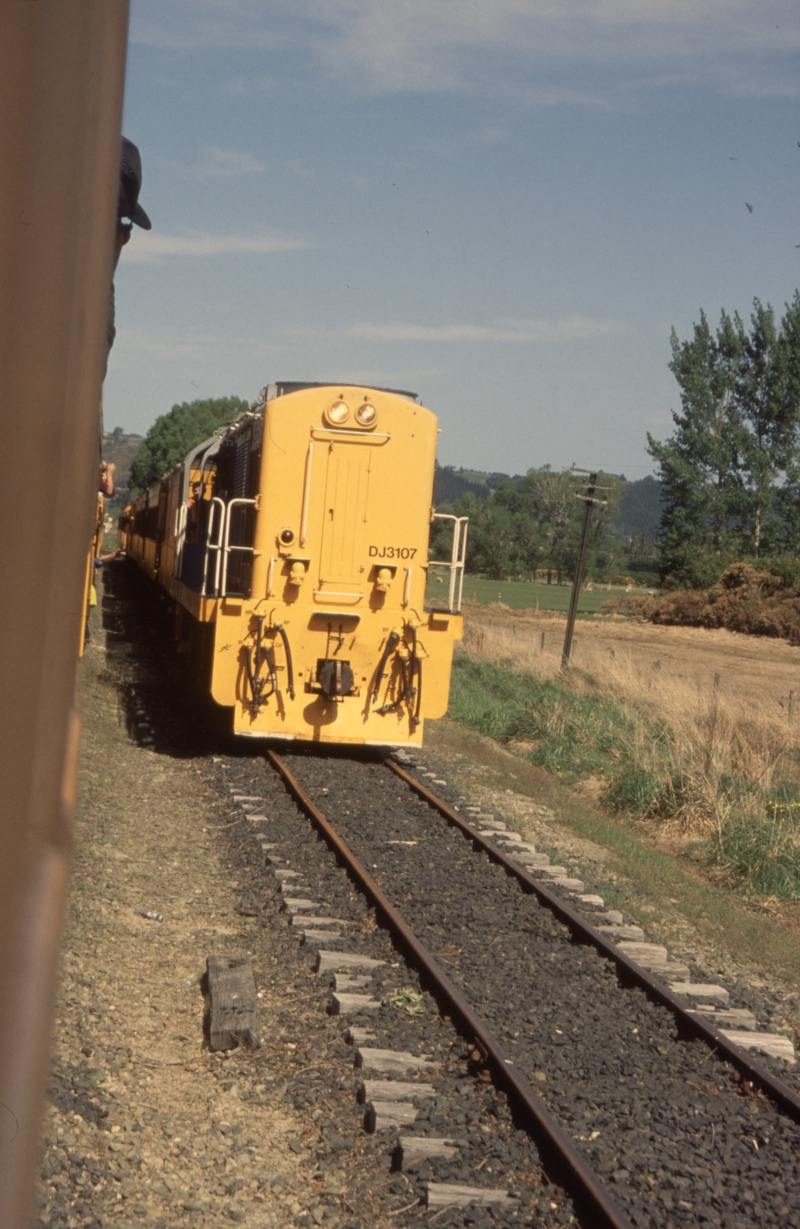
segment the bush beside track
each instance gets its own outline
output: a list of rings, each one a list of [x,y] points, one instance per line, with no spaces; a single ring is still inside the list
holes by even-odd
[[[794,645],[800,645],[800,580],[768,571],[757,571],[751,564],[739,562],[727,567],[718,582],[707,589],[682,589],[656,596],[631,596],[622,603],[613,599],[604,606],[607,611],[618,610],[630,612],[654,623],[724,629],[754,635],[782,638]]]
[[[800,792],[796,749],[754,722],[749,730],[726,708],[724,698],[712,697],[690,710],[677,699],[675,715],[653,703],[627,701],[601,693],[594,678],[574,669],[568,681],[547,678],[505,662],[482,660],[476,653],[462,652],[454,660],[449,717],[491,738],[569,783],[588,782],[608,811],[646,821],[656,833],[678,841],[690,856],[745,892],[792,901],[800,900]]]

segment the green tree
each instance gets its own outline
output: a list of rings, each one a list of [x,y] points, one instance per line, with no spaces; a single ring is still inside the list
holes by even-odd
[[[780,550],[796,556],[800,553],[800,435],[800,308],[800,291],[796,291],[792,304],[787,304],[777,338],[776,383],[784,417],[791,418],[791,445],[785,467],[785,480],[776,497],[779,519],[776,546]]]
[[[723,562],[784,551],[797,554],[800,546],[800,295],[797,291],[778,326],[773,309],[755,298],[748,328],[739,316],[722,313],[717,333],[713,335],[703,312],[690,341],[680,342],[673,329],[671,368],[681,389],[682,413],[672,413],[676,428],[670,440],[658,442],[648,435],[648,449],[658,464],[665,502],[660,545],[662,573],[679,583],[701,587]]]
[[[585,491],[585,479],[567,472],[559,473],[545,467],[530,471],[524,476],[502,482],[487,500],[477,500],[469,493],[452,506],[456,514],[470,516],[467,557],[467,569],[495,579],[535,576],[537,568],[549,568],[571,576],[575,566],[584,506],[579,496]],[[618,480],[601,477],[602,495],[607,502],[595,506],[587,562],[587,576],[595,563],[604,570],[613,565],[619,552],[617,545],[608,535],[608,524],[616,513]]]
[[[740,548],[756,556],[773,548],[780,537],[781,510],[778,493],[795,454],[799,404],[787,385],[793,347],[786,331],[786,318],[777,329],[773,309],[755,299],[749,336],[741,320],[737,321],[741,344],[741,360],[736,392],[743,426],[742,467],[744,488]],[[795,304],[794,315],[800,314],[800,305]]]
[[[665,503],[661,538],[662,568],[668,572],[680,565],[687,548],[719,552],[732,545],[735,537],[734,521],[743,511],[741,466],[745,435],[736,394],[744,343],[738,323],[723,311],[716,335],[712,333],[704,312],[695,327],[692,340],[681,342],[673,328],[671,336],[672,359],[669,366],[679,383],[682,409],[672,414],[676,429],[671,439],[661,443],[648,434],[648,451],[657,463]]]
[[[129,483],[132,492],[138,493],[168,472],[186,456],[188,452],[213,434],[216,429],[249,408],[247,402],[235,396],[221,398],[198,400],[174,405],[168,413],[160,416],[149,430],[131,466]]]

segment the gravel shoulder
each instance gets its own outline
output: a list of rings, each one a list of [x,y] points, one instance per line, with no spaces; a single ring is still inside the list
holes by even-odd
[[[83,760],[78,836],[53,1038],[50,1101],[46,1112],[38,1220],[41,1225],[170,1225],[183,1218],[194,1224],[217,1223],[220,1212],[241,1224],[284,1225],[307,1205],[307,1176],[289,1142],[302,1137],[308,1126],[288,1105],[257,1093],[266,1055],[235,1052],[231,1059],[213,1058],[203,1044],[203,1000],[198,981],[207,952],[249,947],[248,925],[233,912],[235,883],[221,858],[212,825],[226,821],[193,761],[167,758],[129,738],[118,701],[120,681],[96,637],[82,664]],[[269,1039],[266,1046],[280,1071],[288,1057]],[[138,907],[158,912],[163,923],[136,915]],[[267,991],[263,1001],[265,1016],[274,1008]]]
[[[697,966],[737,991],[736,1005],[753,1007],[765,1027],[785,1033],[800,1046],[800,909],[790,905],[765,905],[745,900],[731,889],[709,883],[686,860],[674,857],[648,839],[647,832],[627,827],[598,811],[591,799],[553,779],[549,774],[487,739],[446,720],[427,723],[424,759],[449,777],[461,792],[513,822],[513,826],[556,861],[566,863],[612,906],[622,909],[656,941],[666,943],[673,957]]]

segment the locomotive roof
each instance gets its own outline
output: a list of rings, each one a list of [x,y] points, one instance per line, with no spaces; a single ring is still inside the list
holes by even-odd
[[[377,387],[372,385],[364,385],[347,381],[337,382],[327,381],[323,382],[279,382],[267,385],[262,395],[265,402],[289,394],[311,388],[340,387],[350,387],[372,389],[405,397],[413,401],[418,402],[418,394],[407,390]]]

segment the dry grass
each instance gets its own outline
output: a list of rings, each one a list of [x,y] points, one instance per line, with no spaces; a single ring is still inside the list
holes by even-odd
[[[717,686],[707,668],[692,674],[683,663],[649,659],[620,643],[613,647],[585,633],[579,624],[580,651],[575,657],[564,694],[608,697],[626,718],[620,730],[618,763],[593,784],[612,810],[632,812],[650,820],[662,834],[681,844],[703,841],[713,846],[722,867],[761,855],[749,848],[756,831],[766,859],[785,858],[800,868],[800,837],[798,799],[798,730],[772,694],[755,695]],[[513,623],[467,620],[463,647],[470,656],[498,665],[505,663],[540,678],[565,681],[560,673],[560,652],[541,651],[537,634],[517,635]],[[558,704],[548,718],[557,737]]]

